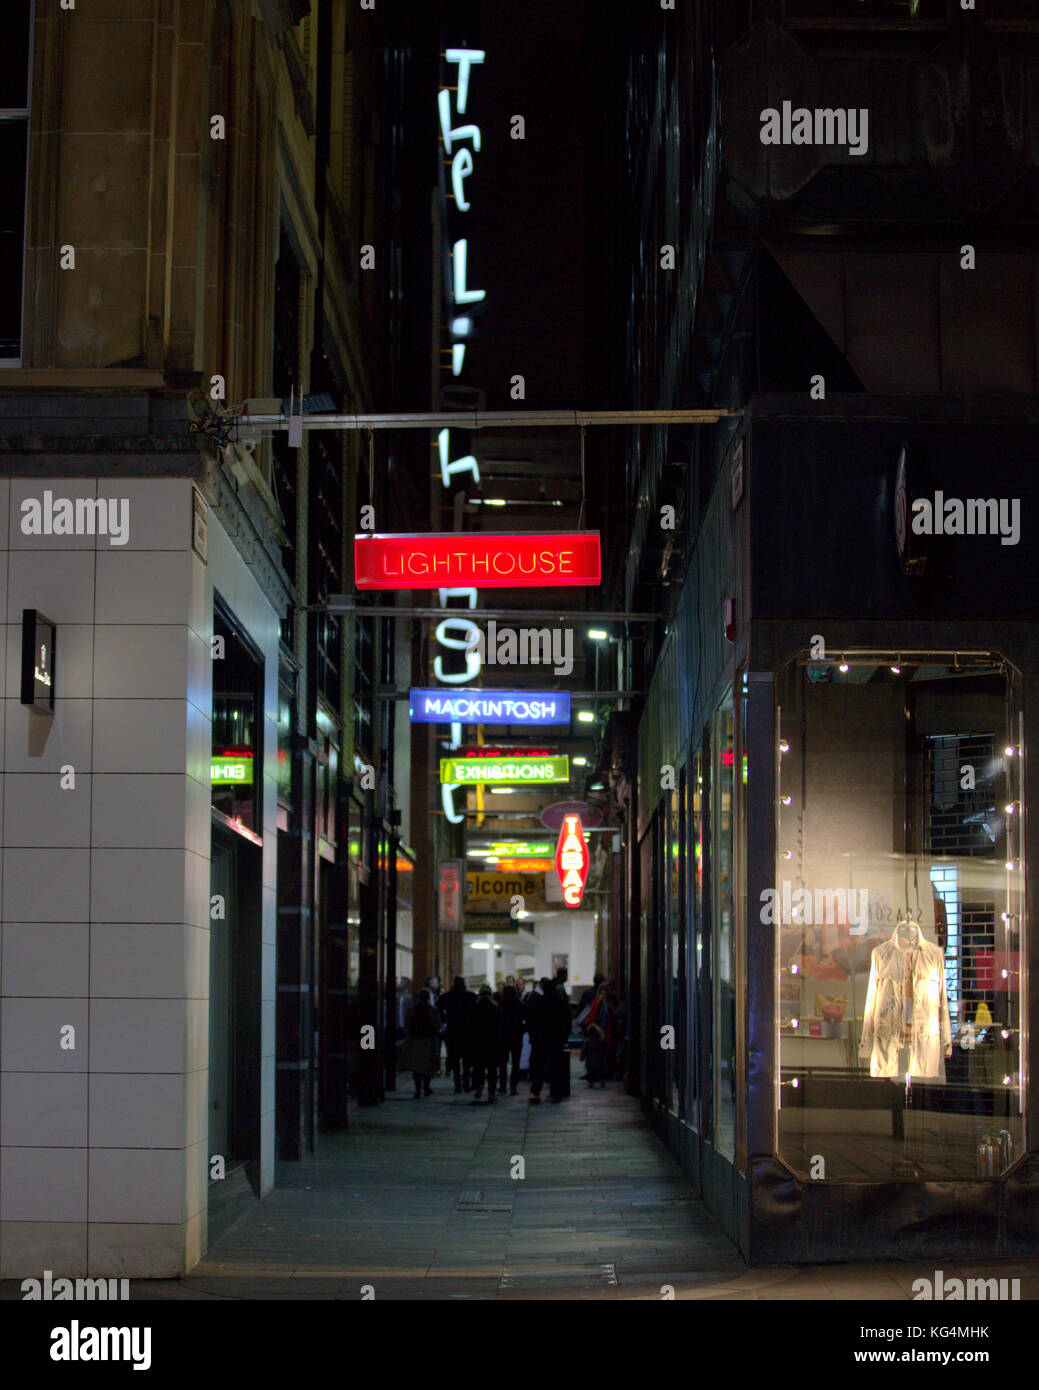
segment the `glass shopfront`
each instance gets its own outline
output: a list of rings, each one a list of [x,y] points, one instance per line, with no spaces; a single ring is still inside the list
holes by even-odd
[[[737,967],[735,901],[735,783],[734,706],[730,692],[714,715],[712,747],[713,767],[712,888],[714,938],[712,956],[714,988],[714,1144],[719,1153],[732,1160],[735,1155],[737,1088]]]
[[[801,1178],[848,1181],[933,1180],[999,1176],[1025,1150],[1023,1043],[1025,1021],[1021,682],[1016,671],[996,655],[854,652],[815,661],[805,652],[776,675],[776,881],[752,907],[776,933],[779,1080],[776,1152]],[[725,989],[724,899],[719,918],[719,993]],[[718,1091],[719,1116],[726,1115],[724,1075]],[[723,842],[729,825],[723,808],[717,815]]]

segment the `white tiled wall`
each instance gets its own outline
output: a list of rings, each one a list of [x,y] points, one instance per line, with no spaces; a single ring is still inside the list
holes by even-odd
[[[0,1277],[38,1276],[45,1267],[66,1276],[174,1276],[191,1267],[204,1251],[207,1177],[208,980],[212,606],[215,587],[265,655],[266,820],[274,813],[278,619],[217,520],[210,517],[208,566],[190,548],[191,486],[189,480],[0,480],[0,1036]],[[106,537],[24,536],[20,527],[22,501],[47,489],[62,497],[116,496],[130,501],[130,543],[113,548]],[[273,1186],[274,1118],[275,878],[273,842],[264,853],[263,907],[261,1187]],[[51,719],[19,705],[21,613],[26,606],[40,609],[57,624],[56,711]]]

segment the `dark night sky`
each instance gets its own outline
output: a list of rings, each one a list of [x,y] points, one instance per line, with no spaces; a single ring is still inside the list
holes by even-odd
[[[445,4],[444,41],[452,46],[484,47],[485,64],[472,70],[467,118],[481,126],[482,147],[466,185],[472,209],[459,214],[450,200],[448,237],[469,236],[469,286],[488,291],[459,382],[486,390],[488,409],[509,408],[509,377],[520,372],[526,378],[526,407],[574,407],[582,404],[584,375],[585,228],[583,216],[584,67],[582,50],[583,4],[548,0],[529,0],[509,6],[498,0],[479,0],[463,9],[477,14],[476,24],[452,17],[453,6]],[[516,113],[526,117],[526,140],[510,139],[510,117]]]

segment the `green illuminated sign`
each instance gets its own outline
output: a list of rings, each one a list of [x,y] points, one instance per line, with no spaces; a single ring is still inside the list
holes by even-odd
[[[253,759],[249,757],[218,757],[214,756],[211,761],[211,780],[213,785],[246,785],[253,783]]]
[[[440,782],[461,785],[541,785],[569,782],[569,758],[565,756],[535,758],[522,757],[506,758],[464,758],[444,759],[440,761]]]
[[[512,841],[510,842],[492,842],[487,847],[488,853],[501,858],[531,858],[550,857],[554,855],[555,847],[554,843],[533,841]]]

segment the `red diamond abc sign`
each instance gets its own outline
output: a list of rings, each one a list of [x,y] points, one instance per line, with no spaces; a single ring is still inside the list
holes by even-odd
[[[580,818],[577,814],[566,814],[563,818],[555,855],[555,864],[565,904],[570,907],[578,907],[581,903],[590,863],[590,857]]]

